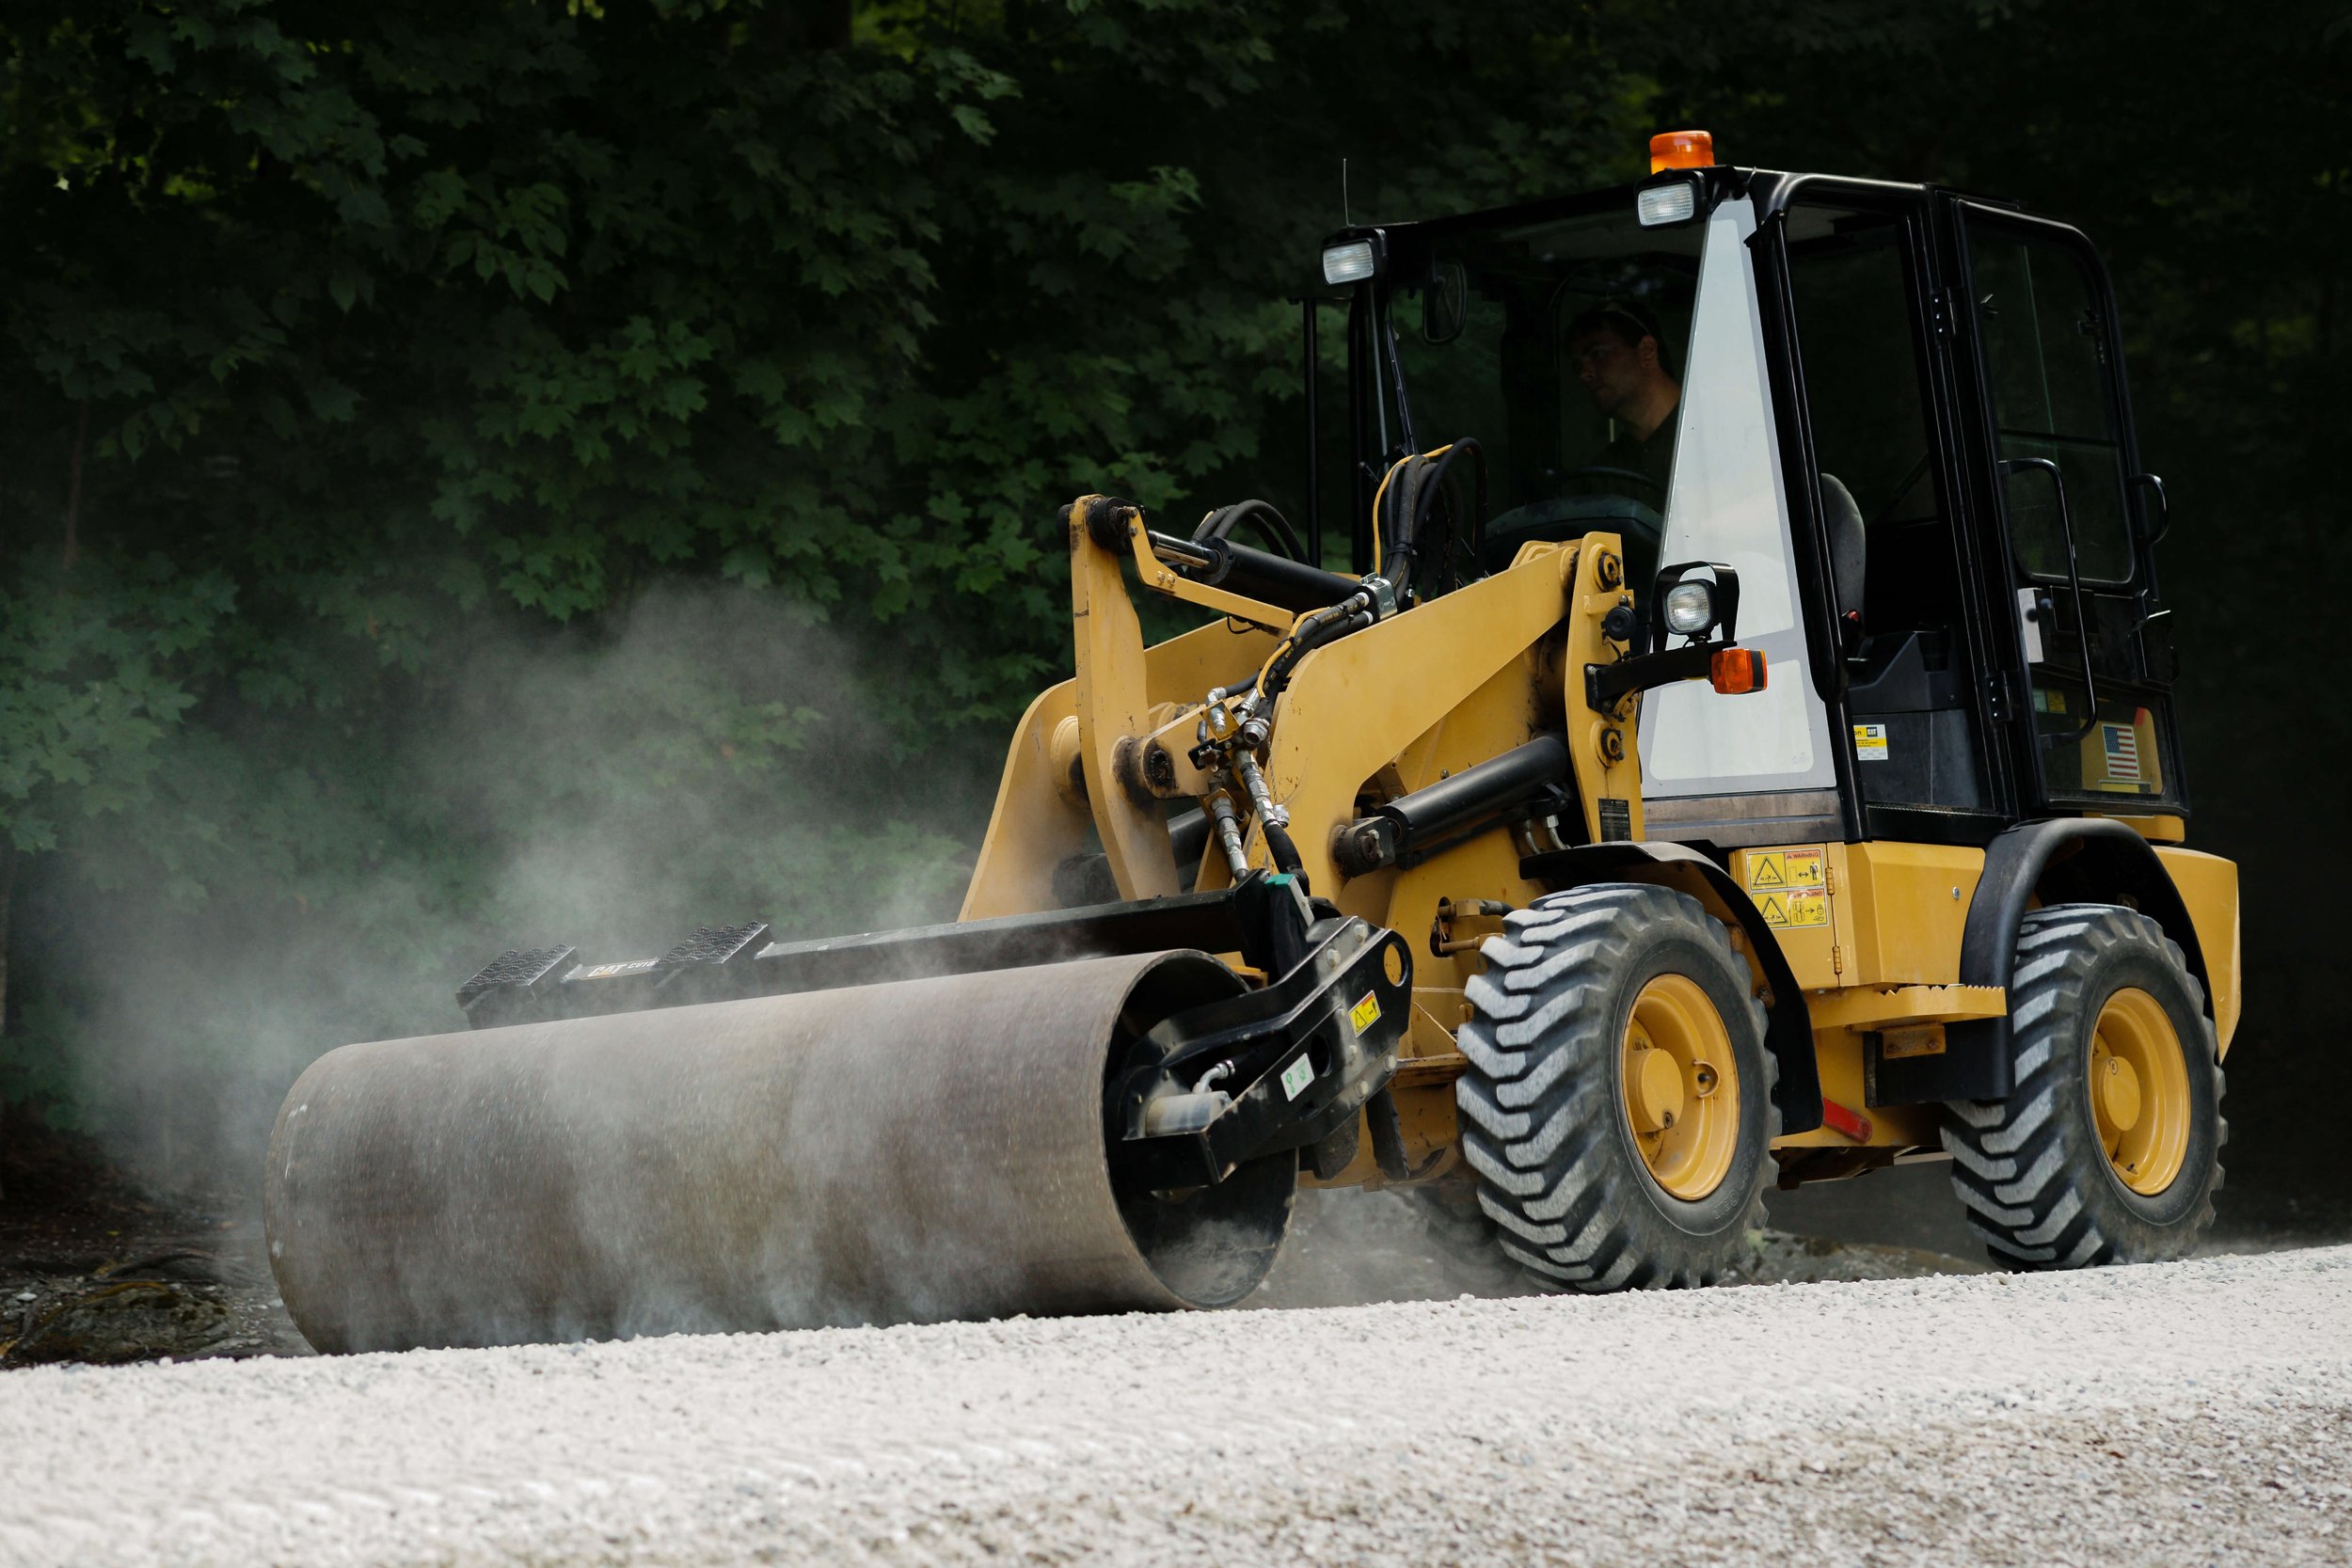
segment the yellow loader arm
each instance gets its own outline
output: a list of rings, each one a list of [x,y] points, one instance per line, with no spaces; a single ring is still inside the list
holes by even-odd
[[[1334,859],[1334,840],[1386,768],[1406,788],[1417,746],[1432,781],[1550,733],[1564,738],[1589,840],[1641,837],[1643,821],[1634,728],[1638,693],[1596,711],[1580,672],[1625,657],[1628,644],[1602,628],[1610,610],[1631,607],[1616,536],[1597,533],[1569,544],[1528,546],[1509,569],[1312,648],[1297,659],[1278,700],[1261,713],[1264,737],[1253,759],[1312,888],[1335,897],[1345,879]],[[1264,817],[1241,780],[1209,775],[1189,755],[1231,708],[1227,696],[1265,676],[1310,616],[1194,580],[1160,553],[1137,508],[1089,496],[1068,512],[1076,675],[1038,697],[1017,730],[961,916],[965,920],[1054,908],[1056,868],[1087,852],[1090,827],[1121,899],[1168,895],[1180,886],[1166,820],[1170,800],[1232,811],[1247,864],[1272,864]],[[1121,567],[1131,561],[1147,590],[1216,610],[1227,618],[1147,649]],[[1225,885],[1233,870],[1213,840],[1199,870],[1200,888]]]

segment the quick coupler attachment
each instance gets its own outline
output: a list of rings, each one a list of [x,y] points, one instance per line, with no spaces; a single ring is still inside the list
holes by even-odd
[[[1125,1186],[1168,1192],[1218,1183],[1249,1161],[1322,1143],[1350,1127],[1365,1102],[1390,1083],[1410,1007],[1411,955],[1403,937],[1350,915],[1318,918],[1303,931],[1304,949],[1296,963],[1263,988],[1200,1005],[1167,1019],[1136,1040],[1109,1077],[1105,1104],[1106,1141],[1115,1180]]]

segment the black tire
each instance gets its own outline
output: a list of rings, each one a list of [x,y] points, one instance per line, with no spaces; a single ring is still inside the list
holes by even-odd
[[[2010,997],[2014,1088],[2005,1101],[1952,1101],[1943,1135],[1957,1192],[1994,1263],[2017,1270],[2064,1269],[2182,1258],[2214,1217],[2212,1196],[2222,1184],[2218,1156],[2228,1132],[2218,1108],[2224,1085],[2201,989],[2157,922],[2131,911],[2108,905],[2070,904],[2029,911],[2021,926]],[[2160,1006],[2184,1061],[2187,1128],[2177,1176],[2155,1194],[2134,1192],[2110,1158],[2093,1106],[2091,1074],[2094,1031],[2110,1001],[2135,988]]]
[[[1764,1046],[1764,1019],[1746,963],[1733,951],[1726,930],[1687,894],[1645,884],[1595,884],[1547,896],[1507,917],[1506,931],[1481,948],[1489,967],[1466,988],[1472,1013],[1457,1038],[1469,1066],[1455,1087],[1465,1157],[1479,1178],[1480,1205],[1497,1224],[1502,1249],[1545,1285],[1590,1291],[1710,1284],[1742,1253],[1747,1231],[1763,1224],[1761,1193],[1780,1119],[1772,1099],[1776,1064]],[[1677,974],[1695,984],[1723,1025],[1738,1074],[1728,1167],[1709,1191],[1692,1200],[1676,1196],[1660,1184],[1639,1148],[1624,1098],[1623,1046],[1635,1004],[1653,981]]]

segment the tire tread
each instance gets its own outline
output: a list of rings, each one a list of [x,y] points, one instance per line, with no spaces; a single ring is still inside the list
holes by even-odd
[[[2107,1170],[2068,1154],[2063,1106],[2074,1081],[2068,1070],[2095,966],[2119,944],[2150,944],[2166,954],[2186,990],[2203,1027],[2188,1066],[2211,1072],[2216,1107],[2223,1087],[2201,988],[2185,968],[2181,950],[2153,920],[2120,906],[2068,903],[2028,911],[2021,928],[2010,996],[2014,1081],[2007,1101],[1953,1102],[1941,1132],[1954,1188],[1994,1262],[2017,1270],[2067,1269],[2183,1255],[2215,1216],[2210,1193],[2220,1185],[2218,1164],[2185,1223],[2169,1227],[2157,1251],[2124,1235],[2090,1185],[2109,1180]],[[2227,1138],[2227,1124],[2216,1111],[2216,1148]]]
[[[1640,943],[1629,934],[1661,924],[1680,927],[1714,945],[1740,976],[1741,995],[1748,995],[1747,971],[1722,926],[1690,895],[1650,884],[1595,884],[1547,896],[1505,918],[1506,931],[1481,945],[1488,969],[1465,988],[1473,1013],[1458,1036],[1469,1069],[1455,1085],[1466,1163],[1479,1179],[1478,1198],[1502,1250],[1546,1288],[1598,1291],[1632,1287],[1705,1285],[1720,1277],[1746,1231],[1763,1225],[1762,1190],[1770,1155],[1759,1161],[1739,1223],[1710,1237],[1677,1246],[1645,1245],[1632,1204],[1647,1204],[1647,1194],[1621,1191],[1624,1177],[1612,1169],[1615,1103],[1611,1054],[1619,1048],[1603,1000]],[[1772,1104],[1775,1060],[1762,1050],[1767,1147],[1779,1129],[1778,1110]],[[1764,1038],[1764,1007],[1750,999],[1754,1038]]]

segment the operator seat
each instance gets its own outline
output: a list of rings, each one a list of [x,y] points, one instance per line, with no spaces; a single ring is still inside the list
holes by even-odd
[[[1867,566],[1867,542],[1865,522],[1857,503],[1848,487],[1834,475],[1824,471],[1820,478],[1829,545],[1831,576],[1836,595],[1838,622],[1850,653],[1858,641],[1863,626],[1862,615]]]

